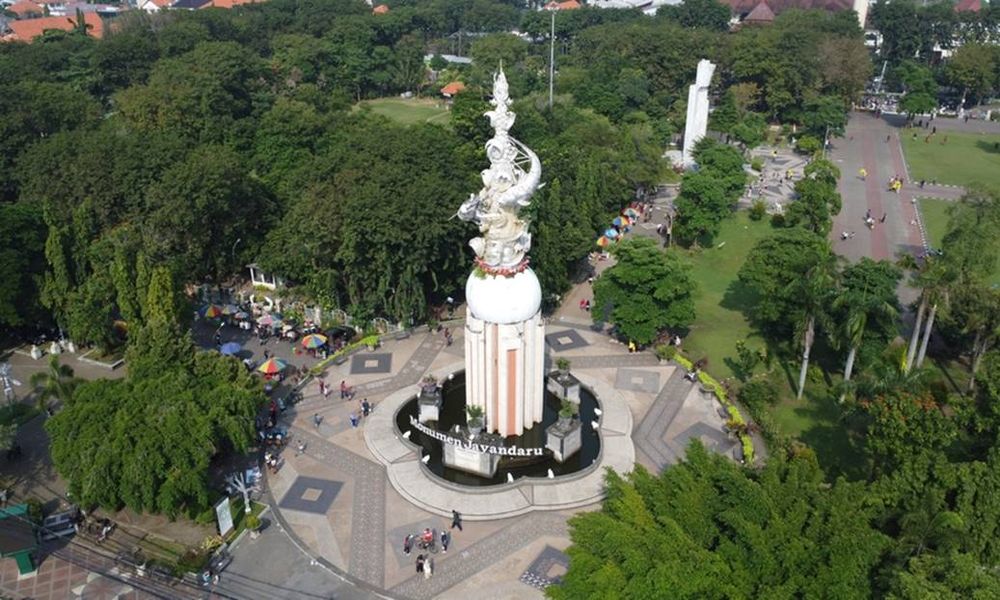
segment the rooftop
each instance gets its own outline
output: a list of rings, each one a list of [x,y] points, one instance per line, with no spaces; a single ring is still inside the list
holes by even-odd
[[[8,23],[12,33],[0,39],[4,41],[19,41],[30,42],[48,30],[72,31],[76,26],[75,17],[64,16],[60,17],[48,17],[32,19],[18,20]],[[103,38],[104,24],[100,16],[95,13],[88,13],[83,15],[87,28],[87,34],[97,38]]]

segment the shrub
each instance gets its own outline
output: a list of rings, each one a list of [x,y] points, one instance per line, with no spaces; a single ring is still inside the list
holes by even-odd
[[[751,437],[745,433],[741,438],[744,459],[747,464],[752,464],[754,460],[754,449]]]
[[[687,370],[693,370],[693,363],[681,354],[679,352],[674,356],[674,360]]]
[[[261,526],[261,522],[260,518],[256,515],[251,514],[247,517],[246,522],[246,526],[249,530],[254,531],[258,530]]]
[[[655,351],[658,358],[662,360],[674,360],[678,356],[678,352],[677,348],[668,344],[661,344],[656,347]]]
[[[571,364],[570,360],[564,357],[561,357],[556,360],[557,369],[563,372],[568,372],[570,368]]]
[[[569,400],[564,398],[561,402],[559,413],[559,417],[564,418],[570,418],[574,416],[577,412],[576,406],[573,402]]]
[[[796,141],[796,150],[801,153],[811,155],[815,154],[822,150],[822,141],[815,137],[810,135],[804,135]]]
[[[764,163],[763,159],[759,157],[754,157],[751,162],[751,168],[756,171],[759,172],[763,171],[764,167]]]
[[[739,391],[739,399],[748,409],[767,406],[774,406],[779,400],[778,391],[774,384],[770,381],[765,379],[755,379],[746,383]]]
[[[759,221],[763,219],[766,214],[766,203],[762,200],[758,199],[753,202],[749,211],[749,218],[754,221]]]
[[[776,228],[782,228],[786,226],[786,219],[784,214],[780,213],[774,213],[771,218],[771,225]]]

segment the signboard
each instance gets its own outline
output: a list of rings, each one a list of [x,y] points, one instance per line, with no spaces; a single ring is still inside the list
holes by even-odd
[[[225,497],[216,504],[215,508],[220,535],[224,537],[234,528],[231,512],[229,498]]]
[[[444,443],[456,446],[463,449],[476,452],[506,456],[543,456],[543,448],[532,448],[510,447],[470,442],[463,439],[451,436],[443,432],[437,431],[419,422],[415,417],[411,416],[410,422],[416,429],[425,434]]]

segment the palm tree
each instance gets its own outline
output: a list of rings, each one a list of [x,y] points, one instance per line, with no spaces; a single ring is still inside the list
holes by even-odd
[[[967,284],[963,286],[961,292],[965,297],[965,301],[969,304],[963,333],[974,335],[972,350],[971,374],[967,391],[972,392],[975,387],[975,378],[983,357],[1000,336],[1000,290],[992,289],[984,285]]]
[[[838,311],[842,310],[846,311],[846,317],[842,323],[842,330],[843,338],[849,346],[844,372],[844,380],[845,390],[841,395],[839,401],[843,402],[846,396],[846,388],[850,383],[857,352],[869,323],[876,320],[885,320],[894,319],[898,312],[892,304],[885,300],[877,297],[868,291],[867,286],[861,289],[847,289],[833,301],[833,308]]]
[[[924,498],[921,506],[903,515],[899,522],[900,528],[899,543],[902,550],[910,556],[918,556],[930,549],[946,551],[961,544],[961,536],[965,528],[965,523],[958,513],[948,510],[940,500],[936,501],[929,492]]]
[[[853,391],[858,399],[872,400],[895,391],[917,394],[925,390],[927,382],[932,374],[931,369],[921,368],[905,369],[906,348],[890,346],[874,364],[857,378],[856,383],[846,383],[844,390]]]
[[[806,379],[811,351],[815,339],[816,325],[828,325],[828,307],[830,298],[836,290],[837,282],[837,258],[832,253],[828,252],[822,255],[817,263],[801,278],[790,285],[801,300],[799,312],[796,318],[796,338],[801,343],[803,351],[796,398],[801,399]]]
[[[922,366],[926,353],[929,340],[939,308],[947,308],[950,301],[950,289],[954,281],[953,272],[938,261],[933,261],[921,276],[922,287],[924,291],[923,295],[930,307],[919,351],[914,362],[917,367]]]
[[[67,365],[60,364],[58,356],[50,355],[47,370],[31,375],[30,382],[37,394],[38,408],[44,408],[48,401],[53,399],[63,404],[68,403],[71,399],[74,390],[80,380],[74,377],[73,369]]]

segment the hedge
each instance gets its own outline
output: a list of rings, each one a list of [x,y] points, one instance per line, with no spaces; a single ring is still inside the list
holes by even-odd
[[[726,409],[732,421],[739,425],[745,425],[746,421],[738,409],[729,399],[728,394],[724,386],[707,373],[703,371],[698,371],[698,379],[702,384],[713,392]],[[753,464],[755,453],[751,437],[747,432],[739,435],[742,446],[744,458],[747,464]],[[678,352],[674,357],[675,361],[688,370],[693,369],[693,363]]]

